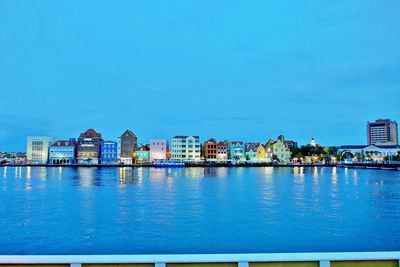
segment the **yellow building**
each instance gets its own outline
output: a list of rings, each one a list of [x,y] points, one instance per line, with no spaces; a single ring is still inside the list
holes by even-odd
[[[256,153],[256,159],[257,161],[272,162],[272,155],[273,157],[272,149],[266,145],[264,145],[260,144],[257,148]]]
[[[279,162],[283,162],[286,163],[290,161],[290,150],[286,147],[285,143],[280,140],[273,142],[272,147],[272,151],[273,153],[279,161]]]

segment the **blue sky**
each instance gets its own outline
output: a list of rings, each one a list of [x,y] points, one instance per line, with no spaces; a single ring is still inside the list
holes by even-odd
[[[50,135],[60,139],[74,137],[89,127],[100,131],[106,139],[114,140],[127,128],[132,129],[143,144],[153,137],[171,138],[175,134],[199,134],[203,140],[209,138],[252,141],[264,141],[281,133],[290,138],[306,144],[312,136],[323,145],[358,144],[366,143],[366,121],[381,118],[400,120],[400,1],[370,0],[338,1],[125,1],[34,1],[2,0],[0,6],[0,150],[25,150],[26,135]]]

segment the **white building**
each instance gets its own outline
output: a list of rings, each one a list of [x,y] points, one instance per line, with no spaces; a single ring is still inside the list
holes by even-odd
[[[352,155],[354,157],[362,157],[356,160],[363,160],[382,161],[386,157],[396,156],[396,155],[400,154],[400,146],[396,145],[368,145],[370,146],[362,145],[348,145],[339,147],[338,153],[343,161],[348,155]]]
[[[168,157],[167,152],[168,154],[168,141],[165,139],[151,139],[150,142],[150,161],[161,160],[166,160]]]
[[[49,149],[50,147],[54,142],[55,141],[53,137],[45,136],[40,136],[36,137],[30,136],[27,139],[27,161],[28,163],[37,164],[44,164],[48,163],[49,155]]]
[[[192,161],[196,161],[200,160],[200,141],[199,136],[175,136],[172,140],[171,155],[171,159],[177,160]]]

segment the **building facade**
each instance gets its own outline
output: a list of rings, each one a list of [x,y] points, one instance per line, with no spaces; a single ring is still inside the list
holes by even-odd
[[[101,157],[101,144],[103,141],[101,134],[97,132],[93,129],[89,129],[82,133],[81,133],[78,139],[77,150],[77,162],[80,164],[99,164]]]
[[[272,143],[272,152],[275,157],[279,162],[286,163],[290,161],[291,156],[289,148],[287,148],[284,142],[281,141],[283,140],[278,140]]]
[[[71,139],[69,140],[59,140],[54,143],[50,146],[49,163],[52,164],[60,164],[67,165],[76,163],[76,143],[75,139]]]
[[[150,142],[150,161],[153,162],[159,160],[167,160],[169,151],[168,142],[166,139],[151,139]]]
[[[388,119],[380,119],[373,122],[367,122],[367,137],[368,145],[377,145],[375,144],[382,145],[399,145],[398,138],[398,125],[396,121],[392,121]]]
[[[392,156],[396,156],[400,155],[400,145],[346,145],[344,146],[340,146],[338,150],[338,154],[340,159],[342,160],[346,159],[350,154],[353,160],[354,159],[358,161],[382,161],[386,157],[391,158]]]
[[[37,164],[44,164],[48,163],[49,157],[49,151],[50,147],[54,142],[55,141],[53,137],[45,136],[39,136],[35,137],[30,135],[27,139],[27,161],[28,163]]]
[[[256,161],[257,153],[257,148],[259,145],[259,143],[255,143],[249,142],[251,143],[246,143],[245,150],[245,156],[246,160],[251,161]]]
[[[228,160],[229,158],[228,142],[222,142],[222,141],[217,144],[217,159],[220,160]]]
[[[146,144],[148,145],[142,145],[138,147],[134,153],[135,163],[146,163],[150,162],[150,145]]]
[[[101,144],[101,163],[104,164],[117,164],[118,162],[118,143],[114,141],[103,141]]]
[[[201,153],[200,150],[200,140],[199,136],[176,136],[172,139],[171,154],[171,159],[177,160],[190,161],[196,161],[200,160]]]
[[[229,155],[231,160],[245,160],[245,147],[244,142],[240,141],[233,141],[229,143]]]
[[[133,154],[137,147],[137,139],[136,135],[130,130],[128,129],[120,136],[119,141],[119,152],[120,162],[124,164],[132,164],[133,162]]]
[[[203,151],[204,159],[209,160],[217,160],[218,152],[216,139],[210,139],[203,143]]]

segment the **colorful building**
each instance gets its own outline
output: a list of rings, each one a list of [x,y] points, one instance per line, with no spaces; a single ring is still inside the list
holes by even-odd
[[[104,164],[117,164],[118,162],[118,143],[114,141],[103,141],[101,144],[101,163]]]
[[[137,139],[136,135],[130,130],[128,129],[120,136],[119,141],[119,158],[121,163],[126,164],[132,164],[133,162],[133,154],[137,146]]]
[[[229,159],[229,155],[228,142],[222,142],[222,141],[217,144],[217,159],[220,160],[227,160]]]
[[[81,134],[78,139],[77,150],[77,162],[80,164],[97,164],[100,162],[101,152],[100,146],[103,141],[101,134],[97,132],[93,129],[89,129]]]
[[[203,151],[204,159],[209,160],[216,160],[217,158],[218,152],[217,147],[217,143],[215,139],[210,139],[203,143]]]
[[[146,163],[150,162],[150,145],[146,144],[147,145],[142,145],[138,147],[136,151],[134,153],[135,163]]]
[[[53,137],[45,136],[39,136],[35,137],[30,135],[27,139],[27,162],[33,164],[44,164],[48,163],[49,157],[49,151],[50,147],[54,142],[55,141]]]
[[[233,160],[245,160],[245,147],[244,142],[240,141],[233,141],[229,143],[229,149],[230,159]]]
[[[277,161],[284,163],[286,163],[290,161],[291,157],[290,151],[285,144],[285,141],[283,136],[280,136],[280,139],[276,141],[272,141],[271,143],[271,139],[267,144],[267,148],[271,148],[272,146],[272,151],[273,155]]]
[[[76,162],[76,140],[73,138],[69,140],[59,140],[50,146],[49,163],[52,164],[67,164],[65,165],[77,163]]]
[[[246,160],[251,161],[256,161],[257,152],[257,148],[259,145],[259,143],[255,143],[249,142],[251,143],[246,143],[245,148],[245,156]]]
[[[164,160],[168,159],[169,155],[168,156],[169,151],[168,142],[166,139],[151,139],[150,142],[150,161],[153,162],[159,160]]]
[[[172,140],[171,155],[171,159],[177,160],[190,161],[196,161],[200,160],[200,140],[199,136],[175,136]]]

